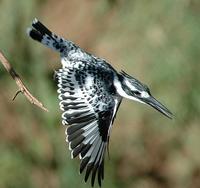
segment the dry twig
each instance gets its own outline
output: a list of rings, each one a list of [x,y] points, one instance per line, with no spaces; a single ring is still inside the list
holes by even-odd
[[[37,106],[45,111],[48,111],[47,108],[43,107],[45,106],[33,96],[24,84],[19,76],[13,68],[9,62],[5,57],[1,51],[0,52],[0,60],[3,65],[7,71],[15,81],[18,87],[19,87],[19,91],[17,91],[13,99],[14,100],[19,93],[21,93],[25,95],[25,96],[30,102],[31,103]]]

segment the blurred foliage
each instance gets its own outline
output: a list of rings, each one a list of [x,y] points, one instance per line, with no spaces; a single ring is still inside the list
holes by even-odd
[[[16,86],[2,66],[0,66],[0,180],[0,188],[29,188],[89,187],[90,185],[83,183],[83,176],[78,175],[79,160],[70,160],[69,148],[65,142],[64,127],[62,127],[55,84],[53,80],[53,71],[60,67],[58,55],[31,40],[26,36],[25,31],[34,17],[38,17],[54,31],[75,42],[88,51],[106,59],[118,70],[122,69],[149,85],[154,96],[167,105],[175,115],[174,119],[170,121],[149,107],[125,99],[121,106],[112,131],[110,146],[111,160],[106,160],[105,171],[105,179],[103,187],[166,188],[200,188],[200,98],[200,78],[199,74],[200,66],[200,1],[196,0],[128,0],[104,0],[100,1],[82,0],[69,1],[65,0],[56,1],[50,0],[41,1],[28,0],[0,0],[0,48],[6,55],[30,89],[49,109],[49,113],[44,112],[29,104],[23,96],[19,95],[13,103],[11,99],[18,88]]]

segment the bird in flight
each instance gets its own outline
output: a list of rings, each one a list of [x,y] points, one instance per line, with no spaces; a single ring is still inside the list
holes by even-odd
[[[62,124],[67,125],[66,132],[66,139],[69,144],[72,159],[78,156],[81,160],[80,167],[80,173],[85,172],[85,183],[91,175],[91,185],[94,186],[96,176],[100,187],[104,177],[104,158],[108,146],[112,125],[119,107],[123,98],[134,100],[151,106],[169,118],[172,118],[172,113],[162,104],[152,96],[148,87],[135,78],[122,71],[118,72],[109,64],[103,59],[95,56],[85,51],[71,41],[70,41],[58,36],[52,32],[38,20],[34,19],[31,27],[27,29],[28,36],[59,53],[60,53],[62,68],[56,71],[56,78],[58,82],[58,97],[60,101],[59,105],[62,112]]]

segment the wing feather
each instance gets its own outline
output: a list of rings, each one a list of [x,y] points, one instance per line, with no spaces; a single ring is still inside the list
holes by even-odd
[[[94,186],[96,175],[100,186],[104,176],[104,158],[106,150],[108,143],[108,139],[110,131],[116,112],[116,110],[119,105],[121,101],[121,98],[110,96],[108,92],[104,91],[100,86],[96,87],[97,86],[92,87],[95,81],[92,77],[88,76],[87,81],[89,83],[81,82],[80,78],[85,78],[84,71],[80,72],[77,77],[77,71],[70,69],[63,68],[57,72],[58,84],[59,89],[58,90],[60,102],[59,104],[62,111],[63,111],[62,118],[62,123],[65,125],[69,125],[66,129],[66,139],[69,143],[69,148],[71,151],[71,158],[74,158],[78,156],[81,160],[80,167],[80,174],[85,170],[85,176],[84,180],[87,181],[91,174],[91,185]],[[97,92],[101,92],[102,97],[98,96]],[[80,68],[77,64],[76,66]]]

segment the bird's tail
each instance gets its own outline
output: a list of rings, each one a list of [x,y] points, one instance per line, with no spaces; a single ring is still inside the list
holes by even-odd
[[[66,49],[67,45],[69,42],[62,38],[58,36],[53,33],[45,26],[39,21],[35,18],[32,23],[32,27],[28,28],[27,31],[28,36],[37,41],[38,41],[49,48],[50,48],[61,53]]]

